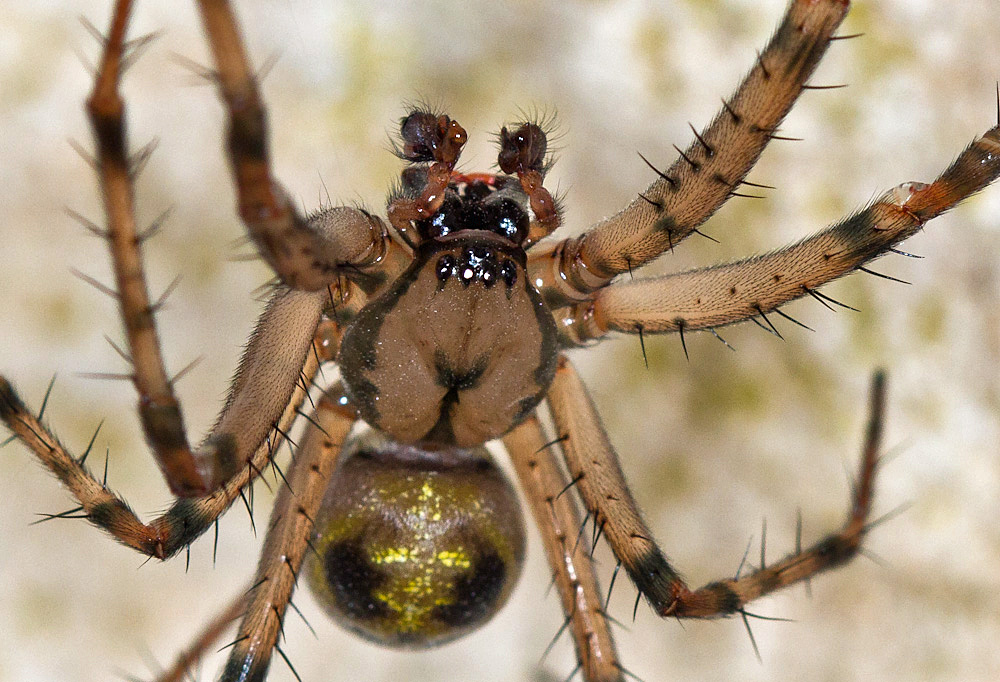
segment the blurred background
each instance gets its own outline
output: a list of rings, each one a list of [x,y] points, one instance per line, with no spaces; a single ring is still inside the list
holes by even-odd
[[[758,663],[740,620],[684,624],[660,621],[643,605],[632,623],[633,588],[620,580],[611,603],[624,665],[644,680],[995,680],[1000,672],[1000,418],[1000,188],[992,188],[931,224],[902,248],[927,258],[886,257],[874,269],[911,282],[910,287],[858,273],[823,290],[862,311],[832,313],[810,299],[787,308],[815,334],[775,318],[784,342],[749,324],[722,330],[734,353],[707,334],[688,336],[689,363],[676,337],[647,338],[648,370],[635,338],[618,338],[574,354],[596,399],[641,506],[669,556],[694,585],[731,574],[766,516],[771,558],[793,547],[796,509],[801,507],[807,543],[841,523],[859,450],[870,374],[876,366],[889,369],[887,449],[875,514],[907,509],[871,534],[868,558],[814,580],[811,600],[799,586],[753,606],[754,612],[794,621],[752,623],[763,661]],[[563,1],[380,3],[262,0],[237,4],[254,62],[276,60],[265,81],[277,175],[307,209],[317,206],[327,187],[335,202],[361,202],[378,211],[401,164],[388,151],[387,135],[413,98],[439,103],[470,132],[462,168],[484,170],[496,161],[490,135],[525,111],[558,114],[558,161],[547,182],[565,195],[565,236],[615,212],[653,179],[636,150],[663,167],[692,139],[686,122],[703,127],[751,64],[782,13],[784,0]],[[109,481],[147,520],[169,504],[169,494],[140,437],[131,385],[81,378],[81,372],[124,371],[103,335],[122,337],[113,304],[70,274],[70,267],[112,282],[103,245],[66,216],[65,207],[102,221],[93,174],[66,141],[92,146],[81,106],[99,50],[77,17],[106,27],[110,1],[49,2],[8,5],[0,22],[0,326],[0,367],[37,410],[51,375],[59,375],[46,414],[62,440],[79,453],[103,417],[94,466],[109,452]],[[702,229],[722,244],[694,236],[648,271],[671,271],[761,253],[820,229],[902,181],[933,179],[968,142],[995,123],[1000,57],[994,37],[1000,9],[994,1],[858,0],[841,32],[866,35],[833,45],[813,84],[850,84],[845,90],[807,92],[783,128],[802,142],[774,142],[749,180],[775,186],[764,200],[732,200]],[[0,450],[0,680],[98,680],[152,677],[252,575],[260,544],[239,504],[223,519],[215,567],[210,537],[193,545],[190,562],[147,563],[81,521],[30,523],[76,504],[21,445]],[[241,232],[221,147],[221,109],[213,93],[177,59],[209,60],[191,3],[139,3],[131,33],[162,32],[124,82],[133,149],[156,137],[160,142],[137,187],[139,220],[147,223],[172,206],[171,220],[144,252],[154,297],[178,274],[183,279],[158,320],[169,369],[203,360],[178,386],[193,441],[210,426],[259,307],[251,292],[269,276],[259,264],[232,262]],[[295,600],[317,632],[289,615],[284,648],[303,680],[562,680],[575,666],[568,637],[539,662],[562,620],[537,537],[532,534],[529,563],[510,605],[482,631],[434,652],[414,654],[380,650],[336,629],[303,590]],[[271,493],[257,486],[256,526],[265,527]],[[605,584],[614,562],[603,546],[597,554]],[[214,679],[222,659],[215,654],[196,679]],[[278,659],[269,680],[295,679]]]

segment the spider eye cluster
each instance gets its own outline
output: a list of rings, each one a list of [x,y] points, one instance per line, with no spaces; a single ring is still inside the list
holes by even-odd
[[[497,254],[494,250],[484,246],[473,246],[465,249],[459,259],[448,253],[441,256],[435,266],[435,275],[442,284],[454,276],[464,285],[468,286],[475,281],[479,281],[487,288],[491,288],[500,278],[509,290],[517,282],[517,267],[511,259],[505,258],[501,261],[497,259]]]
[[[314,594],[338,623],[367,639],[386,646],[417,648],[435,646],[462,636],[488,621],[507,599],[519,575],[524,555],[524,525],[514,491],[484,448],[431,450],[396,443],[370,430],[351,443],[329,487],[316,522],[315,555],[306,573]]]

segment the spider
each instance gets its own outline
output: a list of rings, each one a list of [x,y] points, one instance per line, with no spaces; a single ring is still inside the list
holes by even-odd
[[[690,343],[690,338],[689,336],[688,342]],[[648,339],[647,340],[648,342]]]

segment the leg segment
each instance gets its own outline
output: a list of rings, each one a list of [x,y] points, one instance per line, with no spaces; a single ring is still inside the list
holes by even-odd
[[[337,463],[341,444],[355,421],[355,412],[342,404],[338,385],[324,395],[318,403],[288,476],[288,487],[283,487],[275,503],[255,581],[249,592],[249,601],[228,662],[221,678],[223,682],[251,682],[265,680],[273,651],[278,644],[284,618],[305,554],[311,547],[311,538],[314,533],[313,522]]]
[[[637,587],[659,614],[670,607],[681,592],[687,589],[681,577],[670,565],[653,538],[652,532],[644,521],[627,485],[617,456],[604,429],[599,416],[580,378],[565,356],[561,356],[548,396],[548,402],[559,436],[571,479],[578,488],[588,511],[593,515],[595,525],[602,530],[615,555]]]
[[[259,94],[256,79],[249,65],[233,13],[227,0],[199,0],[205,31],[215,58],[219,91],[229,114],[227,148],[238,195],[239,214],[262,257],[289,287],[308,290],[319,290],[336,281],[339,276],[354,277],[363,269],[379,265],[391,246],[385,226],[380,219],[360,209],[340,207],[307,220],[298,214],[287,193],[272,176],[268,146],[267,113]]]
[[[97,146],[97,165],[108,225],[105,235],[110,247],[116,282],[115,296],[119,302],[134,371],[133,380],[140,398],[138,408],[146,438],[173,493],[185,497],[203,495],[216,489],[232,475],[235,462],[228,452],[192,451],[188,443],[178,402],[161,356],[154,317],[155,309],[149,298],[139,249],[141,238],[136,229],[133,206],[132,171],[125,136],[124,103],[119,94],[118,87],[125,50],[125,36],[131,4],[128,0],[119,0],[115,8],[93,92],[86,104]]]
[[[544,432],[536,417],[530,417],[504,438],[504,444],[508,451],[540,532],[575,645],[578,663],[586,682],[620,682],[624,680],[607,617],[601,605],[593,559],[587,555],[587,548],[576,541],[578,529],[584,524],[572,495],[562,495],[568,482],[559,465],[555,451],[547,446]]]
[[[331,360],[336,353],[340,331],[333,322],[323,321],[316,332],[316,341],[302,360],[304,365],[283,377],[289,397],[284,409],[262,436],[253,454],[219,490],[204,497],[179,499],[162,515],[149,524],[142,523],[127,504],[89,471],[85,464],[89,449],[79,458],[72,456],[57,439],[27,408],[6,379],[0,377],[0,418],[19,439],[35,452],[41,462],[51,470],[78,500],[81,510],[90,522],[108,532],[121,543],[149,556],[165,559],[187,546],[203,533],[239,496],[242,489],[254,480],[266,467],[299,413],[299,409],[321,363]],[[270,369],[261,361],[247,362],[247,358],[261,358],[260,350],[275,347],[268,343],[271,327],[266,313],[245,354],[246,375],[266,377]],[[244,422],[237,417],[244,399],[234,392],[219,420],[218,425]],[[286,390],[272,382],[275,391]],[[240,387],[239,372],[234,387]],[[313,295],[294,292],[297,297]],[[281,356],[272,360],[281,365]],[[247,404],[247,420],[252,411]]]
[[[304,292],[281,287],[275,292],[261,317],[247,345],[238,367],[224,407],[211,432],[203,442],[207,446],[234,452],[241,466],[264,440],[287,405],[299,379],[299,374],[315,339],[322,312],[333,294],[326,292]]]
[[[613,277],[643,265],[673,247],[709,218],[739,187],[803,89],[847,11],[848,0],[793,0],[771,41],[723,109],[710,124],[666,171],[656,171],[660,177],[620,213],[600,223],[579,237],[565,240],[532,255],[531,279],[553,288],[567,300],[579,299],[608,283]]]
[[[971,144],[933,184],[906,183],[890,191],[862,211],[817,234],[784,249],[747,260],[657,278],[613,284],[595,293],[592,300],[570,307],[565,316],[572,324],[561,325],[574,342],[581,343],[602,337],[607,331],[658,333],[713,328],[772,312],[787,302],[811,294],[830,281],[859,268],[918,231],[927,222],[994,181],[1000,174],[1000,127],[995,127]]]
[[[709,618],[737,613],[751,600],[846,562],[856,554],[864,535],[868,530],[867,519],[871,504],[884,405],[884,379],[880,373],[874,380],[870,421],[859,476],[849,520],[843,529],[804,551],[799,551],[770,566],[763,566],[748,576],[715,582],[695,591],[690,590],[679,575],[668,563],[642,519],[624,481],[618,460],[582,383],[566,359],[562,358],[549,394],[549,403],[562,439],[562,445],[571,476],[578,486],[586,507],[595,517],[614,553],[640,591],[660,616]]]
[[[769,566],[762,566],[747,576],[713,582],[695,591],[684,591],[678,597],[677,602],[660,614],[664,616],[707,618],[731,615],[742,611],[750,601],[845,563],[856,555],[866,534],[872,525],[868,520],[874,491],[874,481],[878,463],[885,402],[885,376],[878,372],[873,378],[869,419],[858,476],[847,521],[841,530],[825,537],[811,547],[794,553]]]

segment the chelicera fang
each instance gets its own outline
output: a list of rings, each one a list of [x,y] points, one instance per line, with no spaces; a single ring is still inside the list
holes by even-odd
[[[500,131],[499,174],[461,173],[455,168],[466,135],[456,121],[438,112],[415,110],[402,120],[398,153],[409,164],[388,206],[389,225],[364,210],[339,206],[302,218],[269,172],[264,111],[226,3],[201,2],[206,29],[216,55],[220,89],[232,115],[228,146],[246,228],[281,281],[250,343],[225,409],[204,445],[190,448],[159,352],[136,244],[118,78],[130,2],[119,2],[90,106],[123,314],[146,436],[179,503],[153,524],[143,524],[34,418],[4,379],[2,416],[8,425],[76,495],[89,520],[145,554],[163,559],[188,546],[259,474],[305,398],[299,372],[311,379],[321,362],[338,362],[344,380],[320,397],[272,520],[258,578],[240,610],[246,613],[224,679],[264,679],[299,569],[319,583],[319,596],[361,633],[392,645],[445,640],[488,618],[509,590],[524,546],[511,496],[480,444],[503,437],[544,537],[586,680],[622,678],[590,564],[573,541],[584,518],[563,490],[577,490],[620,564],[656,611],[664,616],[705,617],[739,614],[748,600],[850,559],[864,533],[877,447],[879,389],[852,517],[845,529],[797,555],[698,590],[689,590],[656,546],[630,495],[599,418],[563,350],[597,341],[611,331],[641,334],[694,332],[750,319],[773,329],[769,315],[794,298],[808,295],[835,306],[819,287],[884,253],[936,215],[992,181],[1000,170],[996,128],[978,140],[931,186],[907,182],[835,227],[783,251],[741,263],[634,282],[616,280],[676,246],[734,193],[802,89],[848,8],[845,2],[797,2],[739,90],[681,157],[626,209],[575,239],[544,239],[559,225],[559,209],[542,182],[548,163],[544,130],[530,121]],[[398,539],[352,518],[360,509],[387,516],[396,502],[418,520],[408,531],[427,535],[445,500],[458,504],[463,534],[470,499],[485,507],[485,531],[433,548]],[[544,399],[552,411],[557,432],[545,435],[533,412]],[[359,415],[380,431],[349,441],[346,435]],[[458,489],[479,476],[482,492],[452,491],[447,475],[456,473]],[[417,485],[374,498],[410,477]],[[498,541],[499,525],[515,531]],[[317,558],[302,568],[311,546]],[[395,568],[417,571],[398,578]]]

